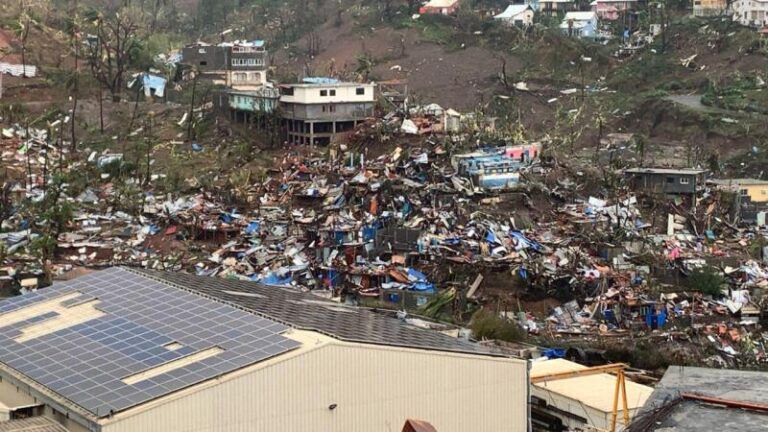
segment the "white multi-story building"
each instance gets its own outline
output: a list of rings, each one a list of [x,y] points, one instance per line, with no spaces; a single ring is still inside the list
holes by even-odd
[[[741,24],[746,26],[761,27],[768,25],[768,0],[736,0],[731,6],[733,14],[733,19]]]
[[[375,100],[375,84],[341,82],[331,79],[307,78],[303,83],[282,85],[280,99],[281,113],[286,123],[288,139],[291,143],[327,145],[336,133],[352,130],[357,123],[373,115]]]

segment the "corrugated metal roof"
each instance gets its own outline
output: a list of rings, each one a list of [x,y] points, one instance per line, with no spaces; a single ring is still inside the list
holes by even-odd
[[[0,432],[69,432],[66,428],[50,419],[42,417],[32,417],[32,418],[13,420],[5,422],[0,422]]]
[[[701,174],[707,172],[706,170],[698,169],[684,168],[686,169],[663,168],[631,168],[625,170],[624,173],[639,174],[667,174],[690,175],[696,175]]]
[[[579,402],[585,405],[607,413],[612,411],[617,376],[609,374],[599,374],[551,381],[533,384],[534,386],[560,395]],[[588,369],[584,366],[564,359],[545,360],[532,362],[531,377],[533,378],[551,374]],[[653,388],[626,380],[628,406],[630,410],[642,407],[653,392]],[[621,402],[618,409],[622,410]]]

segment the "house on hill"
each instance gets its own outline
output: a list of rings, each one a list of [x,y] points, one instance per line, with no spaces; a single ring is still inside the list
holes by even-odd
[[[525,4],[519,5],[510,5],[502,12],[494,17],[495,20],[498,20],[510,26],[514,26],[525,27],[533,24],[534,12],[533,8],[529,5]]]
[[[598,18],[596,13],[592,11],[587,12],[567,12],[560,26],[561,29],[566,35],[580,38],[594,38],[597,36],[598,24]]]
[[[459,0],[431,0],[419,9],[419,13],[423,15],[428,14],[438,14],[447,15],[455,13],[458,9],[459,5]]]

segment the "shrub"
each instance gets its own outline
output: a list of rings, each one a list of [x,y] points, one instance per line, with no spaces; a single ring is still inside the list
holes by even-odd
[[[502,318],[491,312],[480,310],[472,317],[471,328],[473,336],[478,339],[489,339],[506,341],[510,342],[515,341],[521,341],[525,339],[525,335],[522,328],[513,322]]]
[[[724,279],[720,272],[712,267],[704,267],[704,268],[693,270],[685,281],[685,284],[689,289],[699,291],[706,295],[717,297],[721,296],[721,288],[724,282]]]

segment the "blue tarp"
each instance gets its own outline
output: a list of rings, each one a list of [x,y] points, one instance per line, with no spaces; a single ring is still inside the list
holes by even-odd
[[[485,239],[488,243],[495,244],[501,244],[501,243],[496,235],[494,231],[489,229],[486,233]]]
[[[341,82],[337,79],[328,77],[306,77],[302,79],[302,82],[306,84],[336,84]]]
[[[425,275],[417,270],[410,268],[407,271],[410,280],[415,280],[415,282],[411,284],[411,289],[417,291],[430,293],[434,293],[434,285],[428,282],[426,275]]]
[[[260,223],[256,221],[253,221],[249,223],[249,224],[246,228],[245,233],[248,235],[254,234],[260,230]]]
[[[262,279],[262,283],[266,285],[273,286],[290,286],[294,279],[290,275],[280,279],[280,277],[274,273],[270,273],[270,274]]]
[[[367,226],[363,228],[363,241],[369,241],[374,240],[376,236],[377,230],[375,227],[369,226]]]
[[[512,230],[514,231],[510,231],[509,235],[513,238],[517,239],[520,244],[525,248],[529,248],[539,252],[543,247],[540,243],[529,239],[523,235],[520,231],[516,231]]]
[[[556,359],[565,358],[566,354],[566,349],[562,348],[547,348],[542,351],[542,355],[550,359]]]

